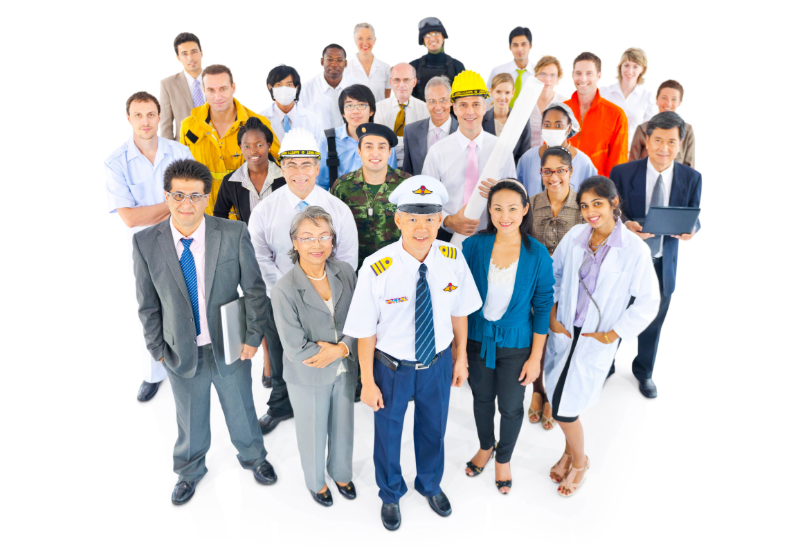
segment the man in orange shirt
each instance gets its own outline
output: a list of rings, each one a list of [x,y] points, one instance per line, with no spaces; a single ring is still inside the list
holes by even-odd
[[[580,119],[580,131],[569,140],[570,144],[579,149],[590,157],[599,174],[608,177],[613,167],[628,161],[628,122],[624,111],[613,103],[601,97],[597,87],[601,74],[601,59],[590,52],[583,52],[573,62],[573,80],[577,91],[565,102]]]

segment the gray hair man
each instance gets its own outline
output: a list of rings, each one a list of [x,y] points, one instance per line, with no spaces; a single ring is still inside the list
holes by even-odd
[[[377,103],[374,122],[384,125],[392,129],[398,138],[402,138],[408,125],[426,119],[430,116],[425,103],[411,95],[413,89],[417,82],[415,68],[407,63],[400,63],[392,67],[390,78],[393,96],[383,100]],[[404,141],[400,139],[396,151],[398,166],[402,166],[404,159]]]
[[[420,175],[429,147],[441,139],[453,133],[458,127],[458,122],[451,114],[451,84],[447,77],[437,76],[430,79],[425,86],[425,95],[428,117],[422,120],[408,125],[404,133],[402,142],[404,150],[403,170],[413,175]]]

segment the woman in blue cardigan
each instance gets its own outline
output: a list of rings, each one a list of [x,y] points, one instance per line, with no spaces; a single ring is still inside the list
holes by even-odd
[[[469,378],[474,400],[473,409],[481,448],[467,465],[466,474],[473,477],[481,473],[496,451],[495,484],[501,493],[507,494],[511,487],[510,459],[523,422],[525,386],[532,383],[538,376],[552,308],[554,278],[551,258],[546,248],[533,237],[533,218],[526,189],[518,180],[508,178],[498,181],[489,192],[487,206],[490,222],[487,229],[464,241],[462,250],[484,303],[483,308],[470,315],[467,347]],[[495,399],[501,415],[499,442],[494,437]]]

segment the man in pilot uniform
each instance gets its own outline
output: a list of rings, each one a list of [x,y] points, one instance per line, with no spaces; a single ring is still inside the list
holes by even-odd
[[[417,472],[414,488],[427,498],[434,511],[443,516],[451,514],[450,503],[440,487],[444,466],[444,439],[451,386],[461,387],[467,378],[467,316],[481,307],[482,302],[468,266],[458,250],[435,238],[442,220],[442,204],[448,201],[447,190],[437,179],[421,175],[408,178],[390,194],[389,201],[398,206],[394,219],[403,236],[364,260],[343,332],[357,339],[363,388],[360,399],[375,411],[374,465],[382,502],[381,517],[386,529],[397,530],[401,521],[399,500],[407,491],[400,467],[401,441],[404,417],[410,398],[414,398],[414,438]],[[449,362],[449,348],[454,340],[453,357]]]

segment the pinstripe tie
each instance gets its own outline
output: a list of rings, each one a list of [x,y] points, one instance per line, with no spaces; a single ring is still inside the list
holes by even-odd
[[[181,239],[184,249],[180,259],[180,263],[191,301],[194,318],[194,322],[196,330],[196,335],[199,335],[201,331],[200,326],[199,307],[197,283],[197,279],[194,256],[189,248],[194,239]]]
[[[431,298],[429,287],[426,277],[427,269],[426,265],[422,264],[419,269],[419,277],[416,288],[415,333],[415,344],[416,358],[417,362],[429,365],[435,355],[435,334]]]
[[[200,84],[198,80],[195,80],[193,86],[192,95],[194,107],[198,107],[204,104],[205,102],[202,92],[200,88]]]

